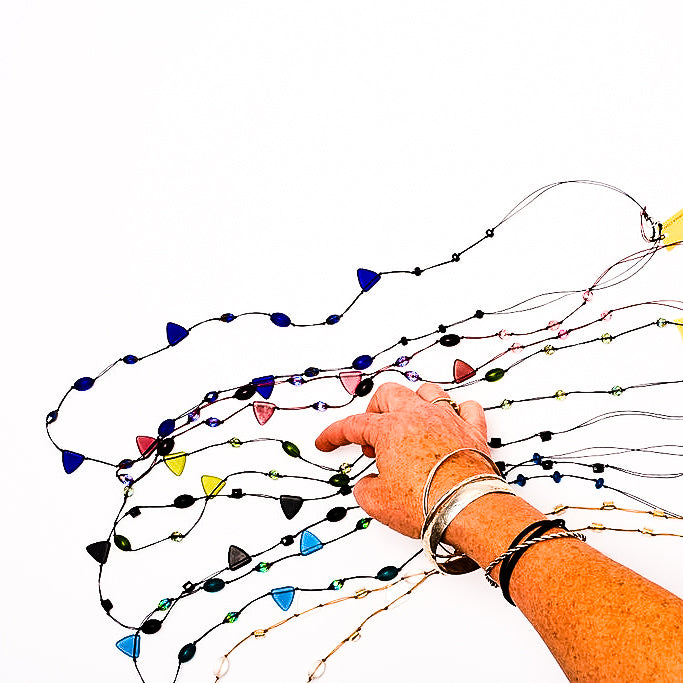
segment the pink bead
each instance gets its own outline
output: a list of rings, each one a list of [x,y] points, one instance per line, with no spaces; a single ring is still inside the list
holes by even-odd
[[[560,322],[559,324],[559,322],[555,320],[550,320],[547,326],[548,330],[554,330],[552,331],[559,329]]]
[[[558,337],[559,339],[563,339],[567,337],[569,333],[567,330],[564,329],[560,329],[558,333]]]
[[[608,321],[612,319],[612,312],[610,311],[603,311],[600,316],[601,320],[606,321]]]
[[[507,330],[503,329],[499,331],[497,336],[501,339],[503,339],[509,336],[509,332]]]
[[[587,302],[593,299],[593,295],[592,291],[588,290],[587,290],[583,292],[583,299],[586,303]]]
[[[510,348],[510,350],[514,353],[520,353],[523,349],[522,345],[518,343],[514,343]]]

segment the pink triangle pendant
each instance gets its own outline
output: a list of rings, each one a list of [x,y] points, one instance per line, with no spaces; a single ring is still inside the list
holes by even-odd
[[[454,364],[454,368],[453,370],[455,383],[458,384],[463,382],[475,376],[476,370],[464,361],[457,359]]]
[[[276,408],[274,404],[265,402],[255,401],[253,404],[253,411],[256,418],[260,425],[264,425],[272,416]]]
[[[147,436],[137,436],[136,439],[136,443],[139,451],[141,455],[149,455],[153,447],[157,443],[157,439]]]
[[[339,378],[346,391],[351,395],[354,395],[356,389],[361,381],[362,373],[357,371],[349,371],[345,372],[340,372]]]

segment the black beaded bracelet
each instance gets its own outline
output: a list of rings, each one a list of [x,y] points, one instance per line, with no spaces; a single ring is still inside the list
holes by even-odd
[[[554,528],[566,529],[566,524],[564,519],[546,520],[535,522],[527,527],[515,537],[508,549],[514,548],[523,541],[538,537],[542,535],[547,531]],[[502,561],[499,576],[499,583],[503,596],[511,605],[516,606],[509,593],[509,589],[512,572],[521,556],[529,548],[527,547],[519,550]]]

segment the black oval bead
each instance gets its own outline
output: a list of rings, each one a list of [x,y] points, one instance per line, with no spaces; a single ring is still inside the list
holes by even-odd
[[[334,507],[327,512],[326,517],[328,521],[332,522],[336,522],[340,521],[345,518],[347,512],[346,508],[342,507]]]
[[[117,468],[118,469],[128,469],[132,467],[134,463],[131,459],[124,459],[118,463]]]
[[[173,505],[177,508],[181,509],[188,508],[192,506],[196,500],[192,495],[188,494],[182,494],[175,498]]]
[[[310,378],[317,376],[320,372],[319,368],[313,367],[308,367],[304,372],[305,377]]]
[[[281,543],[283,546],[288,546],[293,544],[294,540],[293,536],[289,535],[287,535],[283,537],[282,536]]]
[[[389,581],[393,579],[398,575],[399,571],[397,567],[393,566],[386,566],[377,573],[376,578],[381,581]]]
[[[446,326],[442,324],[440,324],[437,329],[438,329],[438,332],[442,333],[442,334],[446,332],[447,330]]]
[[[343,485],[339,488],[339,493],[344,496],[348,495],[352,493],[352,488],[347,484]]]
[[[254,395],[256,391],[256,386],[252,384],[249,384],[238,388],[233,397],[239,400],[247,400],[251,399]]]
[[[196,645],[193,643],[188,643],[180,650],[178,654],[178,658],[180,663],[185,663],[189,661],[193,658],[196,653]]]
[[[225,586],[225,581],[217,577],[207,580],[203,585],[203,589],[207,592],[213,593],[222,590]]]
[[[149,619],[143,623],[140,630],[146,634],[153,634],[158,633],[162,626],[162,621],[155,619]]]
[[[480,319],[484,317],[484,312],[479,309],[478,308],[475,312],[474,317],[478,319]]]
[[[451,347],[456,345],[460,343],[461,339],[458,335],[454,334],[446,334],[440,338],[439,342],[442,346],[447,347]]]
[[[160,456],[164,456],[169,454],[173,451],[174,447],[174,438],[166,438],[158,442],[157,448],[157,452]]]
[[[357,386],[355,391],[355,395],[359,397],[363,397],[369,394],[373,390],[374,386],[373,379],[368,377],[362,380]]]

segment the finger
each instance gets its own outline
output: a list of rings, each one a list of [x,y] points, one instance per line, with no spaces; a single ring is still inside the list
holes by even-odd
[[[354,444],[374,448],[382,416],[367,414],[354,415],[333,423],[321,432],[314,443],[320,451],[328,452],[345,445]]]
[[[428,382],[421,385],[417,390],[416,395],[429,403],[438,398],[450,398],[449,394],[447,393],[437,384]]]
[[[369,474],[362,478],[354,485],[353,490],[354,496],[358,504],[368,513],[373,517],[381,506],[380,482],[377,474]]]
[[[374,393],[366,409],[366,413],[387,413],[393,411],[400,411],[409,410],[420,403],[414,391],[402,385],[392,382],[388,382],[381,385]]]
[[[460,416],[468,423],[480,430],[480,431],[485,438],[487,437],[487,428],[485,414],[482,406],[477,401],[466,401],[460,404],[459,403],[460,412]]]

